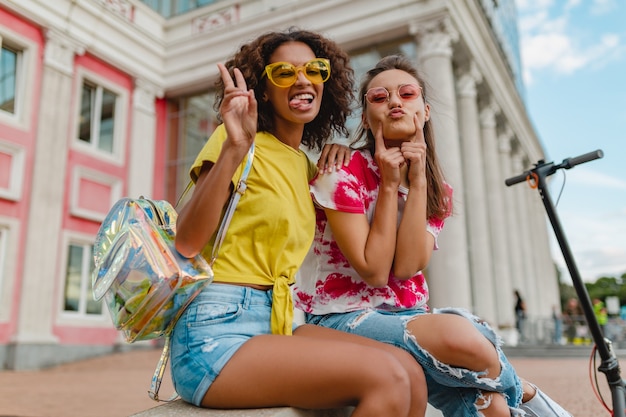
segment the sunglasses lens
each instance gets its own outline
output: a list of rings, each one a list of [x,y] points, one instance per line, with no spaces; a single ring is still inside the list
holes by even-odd
[[[418,98],[420,94],[420,89],[417,85],[411,84],[407,84],[400,86],[400,87],[398,91],[399,96],[404,100],[412,100]]]
[[[377,87],[379,88],[374,88],[367,91],[366,96],[367,101],[373,104],[378,104],[386,102],[388,98],[389,93],[386,89],[382,87]]]
[[[320,60],[312,60],[305,65],[305,76],[312,82],[316,84],[320,84],[328,80],[330,73],[330,69],[326,61]]]
[[[267,71],[268,77],[272,82],[278,86],[282,86],[287,87],[293,84],[297,77],[296,69],[293,65],[286,63],[277,63],[275,64],[269,65]]]

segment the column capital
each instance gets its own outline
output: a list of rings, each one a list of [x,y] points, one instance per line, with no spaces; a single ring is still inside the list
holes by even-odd
[[[482,81],[483,77],[477,66],[473,60],[463,70],[459,72],[457,82],[457,93],[460,97],[473,98],[477,97],[477,84]]]
[[[516,170],[521,171],[522,171],[527,168],[525,165],[529,165],[529,159],[527,155],[523,152],[523,150],[518,147],[517,147],[515,151],[512,152],[512,158],[513,164]]]
[[[482,128],[495,128],[497,124],[496,120],[497,114],[501,113],[501,109],[497,103],[491,97],[486,104],[481,108],[479,117]]]
[[[424,22],[411,22],[409,25],[409,32],[416,38],[419,49],[419,56],[421,59],[433,56],[443,55],[449,57],[453,56],[452,44],[458,41],[460,34],[454,27],[449,17],[444,17]]]
[[[74,58],[75,55],[84,55],[86,46],[58,30],[50,29],[45,32],[46,42],[44,54],[44,64],[66,75],[70,76],[73,74]]]
[[[161,98],[165,95],[163,89],[151,82],[140,78],[134,80],[133,102],[133,106],[137,109],[150,113],[154,113],[154,103],[156,98]]]
[[[514,135],[512,129],[507,125],[503,130],[498,136],[498,147],[500,152],[503,153],[510,154],[512,149],[512,142]]]

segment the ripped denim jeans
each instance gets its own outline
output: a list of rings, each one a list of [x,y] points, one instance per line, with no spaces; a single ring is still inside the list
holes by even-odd
[[[511,416],[522,416],[526,414],[518,408],[522,401],[523,392],[521,382],[514,369],[501,349],[501,341],[490,326],[477,317],[462,309],[447,308],[445,309],[436,309],[431,313],[421,309],[396,311],[374,310],[362,310],[353,312],[319,315],[305,314],[306,322],[374,339],[403,349],[412,354],[424,370],[428,387],[428,400],[431,405],[441,411],[445,417],[483,417],[481,410],[489,405],[489,399],[482,396],[483,391],[502,393],[511,411]],[[421,314],[458,314],[468,319],[496,347],[501,363],[501,373],[497,379],[482,377],[480,372],[451,366],[440,362],[418,345],[406,327],[408,321]],[[485,405],[477,407],[477,401],[485,399]]]

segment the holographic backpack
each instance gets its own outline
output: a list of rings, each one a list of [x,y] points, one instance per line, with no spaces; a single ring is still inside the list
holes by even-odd
[[[200,255],[189,259],[180,255],[174,247],[175,228],[177,213],[169,202],[156,200],[123,198],[112,207],[100,228],[94,244],[94,258],[95,268],[92,275],[93,293],[96,300],[103,299],[108,308],[115,327],[123,332],[127,342],[152,339],[164,336],[172,330],[176,321],[190,302],[213,279],[213,273],[207,261]]]
[[[232,195],[217,232],[210,264],[200,255],[188,259],[179,254],[174,245],[176,229],[177,212],[169,202],[161,200],[123,198],[113,205],[100,227],[94,243],[94,270],[92,274],[93,295],[96,300],[103,299],[108,308],[115,327],[123,332],[128,343],[165,337],[163,350],[152,378],[149,395],[154,401],[159,401],[158,393],[169,356],[170,336],[176,322],[189,304],[213,278],[212,268],[239,200],[247,188],[246,180],[251,168],[255,147],[254,142],[250,148],[243,172]],[[178,202],[180,202],[191,187],[191,181]]]

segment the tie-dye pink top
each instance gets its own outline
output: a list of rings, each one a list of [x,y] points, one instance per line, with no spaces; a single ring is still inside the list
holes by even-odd
[[[427,308],[428,288],[424,276],[421,271],[408,280],[399,280],[390,272],[388,286],[381,288],[374,288],[365,283],[351,266],[340,250],[335,240],[322,207],[352,213],[364,213],[371,222],[378,194],[380,178],[378,168],[369,151],[352,151],[350,164],[335,172],[317,176],[311,182],[311,192],[316,204],[316,231],[313,243],[300,269],[294,288],[294,300],[296,307],[308,313],[317,314],[339,313],[369,308],[395,310],[413,308]],[[442,219],[430,219],[426,228],[435,238],[435,249],[437,249],[437,237],[444,224]],[[408,191],[402,187],[398,191],[399,221],[402,215]]]

